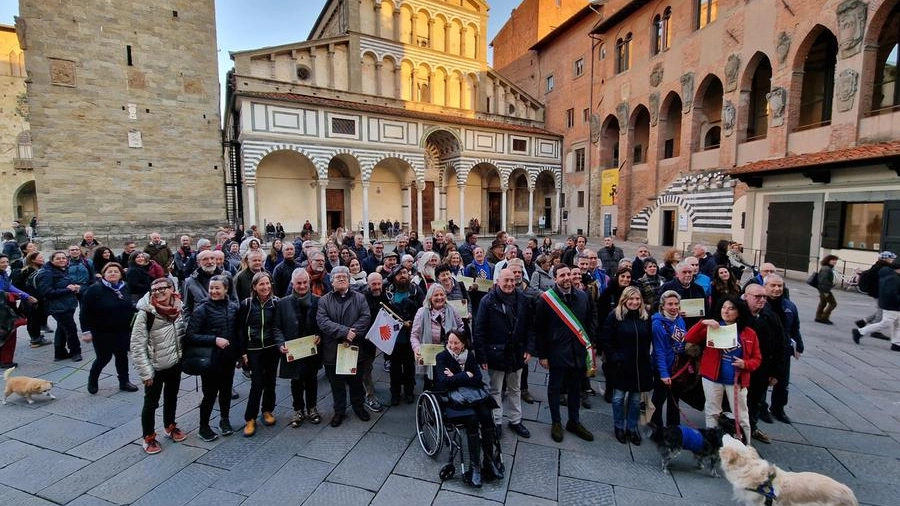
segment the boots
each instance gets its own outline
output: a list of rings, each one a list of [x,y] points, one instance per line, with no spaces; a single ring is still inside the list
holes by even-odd
[[[482,487],[482,479],[481,470],[479,465],[480,457],[480,443],[478,433],[474,434],[467,434],[467,440],[469,451],[470,470],[465,474],[465,481],[472,486],[476,488]]]
[[[490,480],[496,479],[501,480],[504,478],[504,470],[500,461],[499,450],[495,452],[495,442],[496,440],[491,430],[482,431],[482,437],[483,463],[482,468],[485,479]]]

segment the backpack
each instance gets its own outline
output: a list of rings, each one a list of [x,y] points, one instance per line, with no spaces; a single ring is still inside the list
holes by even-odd
[[[859,290],[871,296],[876,297],[878,294],[878,282],[877,269],[871,268],[859,274],[858,286]]]
[[[818,276],[819,272],[814,272],[807,278],[806,283],[810,286],[816,288],[818,288],[819,284]]]
[[[146,330],[149,334],[155,320],[155,314],[150,312],[144,311],[145,315],[145,322]],[[136,311],[132,320],[132,328],[136,322],[137,315],[140,314]]]

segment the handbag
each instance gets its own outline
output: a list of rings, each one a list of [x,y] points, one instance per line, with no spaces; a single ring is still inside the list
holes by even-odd
[[[456,407],[471,407],[484,401],[491,397],[485,386],[478,387],[466,386],[461,386],[448,392],[448,400]]]
[[[181,368],[183,372],[189,375],[200,375],[212,371],[214,348],[209,346],[193,346],[183,349]]]
[[[677,355],[673,367],[674,372],[671,377],[671,391],[678,399],[683,401],[690,406],[700,411],[704,411],[705,397],[702,386],[702,381],[699,372],[699,362],[698,358],[684,354],[682,355]]]

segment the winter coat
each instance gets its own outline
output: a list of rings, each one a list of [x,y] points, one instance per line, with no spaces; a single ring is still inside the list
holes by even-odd
[[[256,295],[252,295],[242,301],[236,317],[237,333],[242,344],[241,353],[245,354],[249,351],[260,350],[276,346],[283,346],[284,338],[280,328],[276,326],[276,306],[280,298],[272,296],[263,304]]]
[[[186,320],[190,319],[194,310],[208,298],[208,288],[211,277],[224,274],[223,269],[217,268],[211,275],[202,269],[198,268],[185,280],[185,284],[183,298],[183,313]],[[234,288],[233,282],[229,291],[228,298],[233,302],[237,303],[238,301]]]
[[[817,288],[820,294],[825,294],[831,292],[835,284],[835,275],[833,269],[830,265],[821,266],[818,272],[818,283]]]
[[[77,308],[78,302],[76,294],[67,288],[68,285],[75,284],[70,278],[66,269],[60,269],[53,266],[50,262],[46,262],[37,275],[35,280],[41,300],[45,302],[45,308],[50,315],[61,314],[66,312],[73,311]]]
[[[756,333],[751,328],[745,327],[738,336],[742,349],[742,358],[744,362],[744,369],[735,369],[737,385],[742,388],[749,387],[751,373],[758,368],[762,360],[759,349]],[[700,375],[712,381],[718,381],[722,356],[724,350],[710,347],[704,347],[700,362]],[[705,346],[707,333],[707,326],[700,321],[689,329],[685,337],[686,342]]]
[[[533,347],[529,345],[528,324],[529,298],[519,289],[514,290],[515,308],[512,314],[505,312],[499,296],[500,288],[496,285],[481,299],[473,328],[473,345],[480,364],[487,364],[489,369],[508,372],[520,370],[523,366],[525,351],[531,352]]]
[[[641,392],[650,391],[653,387],[653,378],[650,351],[653,338],[650,319],[640,319],[638,310],[629,310],[623,316],[622,320],[617,319],[615,311],[609,313],[600,332],[599,343],[606,357],[607,365],[605,369],[607,382],[612,388],[629,392]]]
[[[164,242],[158,245],[148,244],[143,251],[149,255],[151,259],[155,261],[163,267],[167,272],[170,265],[172,265],[174,257],[173,254],[167,245]]]
[[[543,297],[536,299],[533,312],[534,316],[531,327],[531,342],[533,342],[534,353],[541,359],[548,359],[550,367],[556,367],[575,368],[586,373],[586,349],[579,339],[559,317]],[[587,294],[579,290],[572,289],[571,293],[573,297],[572,301],[566,304],[581,324],[587,333],[593,347],[596,343],[596,329],[591,319],[591,305]],[[565,295],[554,285],[552,289],[565,301]]]
[[[785,358],[785,336],[784,329],[778,316],[766,305],[757,317],[751,317],[747,327],[752,329],[756,335],[762,361],[755,374],[764,374],[770,377],[782,377]]]
[[[240,336],[236,330],[236,319],[239,308],[238,303],[227,298],[223,300],[207,299],[196,307],[191,318],[187,321],[187,327],[184,338],[184,347],[195,346],[213,347],[212,363],[214,367],[219,367],[229,364],[233,365],[240,351],[243,347],[240,341]],[[230,345],[223,349],[216,346],[215,341],[218,336],[229,341]]]
[[[294,257],[294,259],[284,260],[275,267],[272,273],[274,294],[280,297],[284,297],[292,292],[292,279],[293,271],[301,266],[299,264]]]
[[[328,366],[336,365],[337,349],[338,345],[345,342],[348,331],[352,328],[356,335],[353,345],[361,345],[365,338],[365,334],[370,324],[371,318],[366,297],[361,293],[349,289],[345,294],[341,295],[336,292],[330,292],[319,299],[316,315],[316,322],[319,328],[322,339],[320,350],[323,363]]]
[[[542,291],[545,291],[552,288],[555,284],[555,280],[551,277],[549,273],[541,268],[542,267],[536,265],[532,276],[530,285]]]
[[[142,266],[132,262],[125,275],[125,280],[128,286],[129,292],[131,295],[132,301],[136,302],[147,294],[154,279],[150,273],[149,269],[150,265]]]
[[[684,320],[680,315],[674,320],[670,320],[660,313],[655,313],[651,318],[651,326],[653,338],[653,355],[655,370],[659,378],[668,379],[674,371],[672,369],[676,356],[684,352],[684,339],[686,332]]]
[[[182,340],[185,334],[185,323],[181,313],[174,321],[170,321],[159,314],[150,302],[150,294],[147,294],[137,302],[137,312],[131,332],[130,345],[132,360],[142,382],[153,378],[156,371],[167,370],[179,364],[182,354]],[[153,320],[148,331],[147,320],[152,314]]]
[[[285,340],[290,340],[311,335],[318,335],[320,332],[316,322],[316,315],[318,307],[319,297],[310,293],[309,308],[303,308],[299,302],[299,298],[292,294],[280,299],[276,305],[275,322]],[[280,356],[279,377],[287,379],[300,379],[303,374],[309,370],[316,371],[321,368],[321,349],[319,354],[288,362],[286,353]]]
[[[709,300],[703,288],[694,281],[688,287],[684,287],[679,280],[676,278],[663,284],[658,291],[660,295],[671,289],[680,295],[681,300],[699,298],[704,299],[705,315],[710,315]],[[686,328],[690,328],[697,322],[705,317],[685,317]],[[661,302],[657,299],[657,307],[661,307]]]
[[[768,303],[774,314],[778,316],[785,334],[785,354],[796,352],[800,353],[804,353],[804,346],[801,334],[799,328],[799,314],[796,305],[789,299],[783,296],[777,299],[769,299]]]
[[[481,369],[473,351],[469,349],[464,368],[454,359],[450,352],[445,349],[436,356],[436,364],[434,368],[434,379],[436,390],[449,392],[463,386],[479,388],[483,385]],[[450,418],[454,418],[474,415],[474,409],[452,406],[448,403],[445,407],[446,415]],[[444,375],[444,369],[449,369],[453,376]],[[467,372],[472,372],[472,378],[468,376]]]
[[[125,284],[120,291],[122,298],[112,289],[100,282],[89,287],[81,293],[80,323],[82,331],[97,334],[126,334],[130,335],[130,331],[135,310]]]
[[[613,245],[611,248],[607,247],[602,247],[597,250],[597,253],[603,270],[611,274],[616,273],[618,269],[618,262],[624,258],[623,250],[619,247]]]
[[[900,311],[900,277],[895,270],[888,266],[884,266],[879,271],[879,284],[878,306],[883,310],[896,311]]]
[[[93,267],[92,262],[86,258],[80,256],[78,260],[74,260],[70,257],[67,269],[69,277],[73,283],[81,285],[81,290],[84,291],[95,279],[95,273]]]

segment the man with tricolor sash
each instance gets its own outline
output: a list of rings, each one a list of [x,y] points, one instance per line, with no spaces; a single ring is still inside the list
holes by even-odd
[[[572,288],[571,270],[566,264],[559,264],[550,271],[556,284],[541,295],[535,306],[534,324],[532,329],[536,352],[541,366],[548,370],[548,399],[552,421],[551,436],[555,442],[561,442],[564,436],[560,410],[560,395],[565,387],[567,396],[568,420],[564,429],[587,441],[593,441],[593,434],[582,425],[579,418],[582,378],[595,372],[595,359],[594,344],[596,336],[596,327],[591,317],[590,304],[586,293]]]

